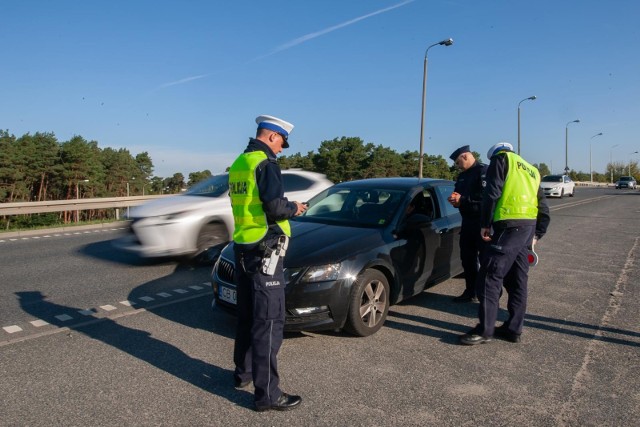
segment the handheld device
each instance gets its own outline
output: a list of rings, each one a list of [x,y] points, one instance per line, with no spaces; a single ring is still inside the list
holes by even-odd
[[[285,235],[280,235],[275,248],[266,248],[264,255],[262,259],[262,269],[261,269],[264,274],[272,276],[274,274],[280,257],[284,257],[285,254],[288,247],[289,237]]]

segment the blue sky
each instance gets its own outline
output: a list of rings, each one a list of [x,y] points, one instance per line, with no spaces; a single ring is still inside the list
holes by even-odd
[[[451,36],[455,44],[429,49],[424,152],[446,157],[459,146],[467,144],[483,155],[495,142],[508,141],[517,146],[517,108],[519,101],[535,94],[538,99],[521,103],[521,154],[532,163],[544,162],[559,173],[565,164],[565,129],[569,121],[581,119],[569,125],[569,167],[588,172],[591,142],[593,170],[603,172],[611,156],[614,162],[640,161],[640,127],[640,2],[633,0],[526,0],[392,0],[150,1],[30,1],[2,1],[1,8],[0,127],[19,137],[28,132],[53,132],[61,142],[78,134],[102,147],[128,148],[134,155],[147,150],[155,163],[155,175],[166,176],[208,169],[215,173],[224,171],[255,131],[255,117],[263,113],[278,116],[295,124],[286,155],[316,151],[322,141],[351,136],[401,152],[419,149],[424,50],[430,45]]]

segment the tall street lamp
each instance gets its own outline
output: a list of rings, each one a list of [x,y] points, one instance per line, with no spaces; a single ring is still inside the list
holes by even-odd
[[[130,195],[130,181],[127,181],[126,183],[127,193],[127,197],[131,196]],[[129,219],[130,211],[129,201],[127,201],[127,219]],[[135,177],[132,177],[131,180],[135,180]]]
[[[568,161],[568,128],[569,124],[574,123],[580,123],[580,119],[576,119],[567,123],[565,129],[565,173],[567,176],[569,172]]]
[[[631,169],[631,158],[629,158],[628,175],[629,176],[631,176],[630,167]],[[628,155],[636,154],[639,152],[637,151],[635,151],[631,153]]]
[[[88,179],[84,179],[82,180],[76,181],[76,200],[79,200],[79,183],[82,182],[89,182],[89,180]],[[79,222],[79,211],[80,210],[76,209],[75,216],[76,217],[75,220],[76,223]]]
[[[423,81],[422,96],[422,107],[421,122],[420,139],[419,162],[419,178],[422,178],[423,174],[423,162],[424,130],[425,117],[426,97],[427,71],[427,65],[428,61],[427,57],[428,51],[430,48],[438,45],[449,46],[453,44],[453,40],[454,39],[450,38],[433,44],[428,47],[425,52],[424,61]]]
[[[613,169],[612,158],[612,154],[613,148],[617,147],[620,144],[616,144],[612,146],[610,150],[610,162],[611,184],[613,184]]]
[[[518,142],[518,147],[517,152],[519,156],[520,154],[521,143],[520,132],[520,104],[525,101],[528,100],[536,100],[537,98],[536,96],[532,96],[522,100],[518,103],[518,107],[517,111],[518,115],[518,132],[517,136]]]
[[[598,136],[602,136],[603,134],[601,131],[600,133],[593,135],[590,139],[589,152],[590,172],[590,183],[592,186],[593,182],[593,177],[592,158],[592,145],[591,140],[596,137]]]

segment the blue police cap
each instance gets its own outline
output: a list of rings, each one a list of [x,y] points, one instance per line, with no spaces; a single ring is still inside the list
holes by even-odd
[[[466,145],[461,147],[456,150],[450,155],[450,159],[454,161],[455,162],[459,155],[471,151],[469,145]]]

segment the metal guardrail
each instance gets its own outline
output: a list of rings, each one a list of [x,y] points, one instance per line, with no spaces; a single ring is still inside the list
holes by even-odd
[[[0,215],[14,215],[31,214],[51,212],[74,211],[79,211],[112,208],[126,208],[142,204],[152,199],[166,197],[171,195],[152,195],[147,196],[112,197],[108,198],[77,199],[31,202],[22,202],[0,203]]]

